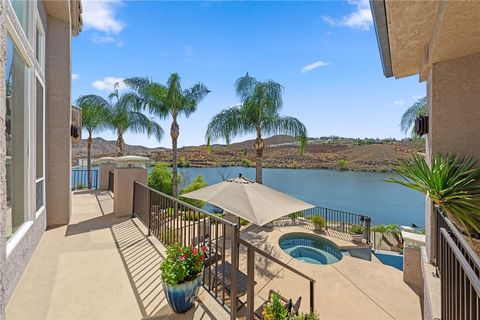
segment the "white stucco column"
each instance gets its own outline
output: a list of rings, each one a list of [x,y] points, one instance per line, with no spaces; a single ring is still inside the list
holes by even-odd
[[[434,64],[433,64],[428,78],[427,91],[429,114],[429,132],[427,136],[427,158],[430,162],[435,153],[449,154],[454,153],[462,155],[471,156],[480,161],[480,53],[471,55]],[[426,246],[428,259],[432,260],[435,247],[434,240],[436,236],[435,213],[431,205],[426,204]]]
[[[147,169],[134,167],[127,168],[114,168],[114,213],[116,217],[124,217],[132,215],[133,197],[133,186],[134,180],[143,184],[147,184]]]
[[[48,29],[46,40],[46,87],[47,91],[46,96],[46,193],[47,225],[51,226],[68,224],[71,216],[71,140],[70,135],[71,113],[71,81],[70,46],[71,32],[69,23],[48,15]]]

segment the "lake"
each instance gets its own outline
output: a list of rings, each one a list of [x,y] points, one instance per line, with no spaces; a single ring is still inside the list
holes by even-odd
[[[263,172],[263,183],[266,185],[318,206],[361,214],[368,215],[372,217],[372,224],[386,224],[409,225],[413,223],[421,227],[424,227],[424,196],[420,193],[399,185],[383,181],[396,175],[392,173],[382,173],[343,171],[320,169],[271,169],[265,168]],[[243,176],[255,180],[255,168],[235,167],[225,168],[179,168],[179,172],[183,174],[187,182],[191,182],[197,175],[202,175],[207,184],[211,185],[222,181],[222,173],[226,178],[238,176],[240,172]],[[77,185],[72,180],[72,186]]]
[[[380,173],[330,170],[322,169],[272,169],[264,168],[263,173],[263,183],[268,186],[291,195],[312,204],[323,207],[372,216],[372,224],[388,224],[409,225],[413,223],[419,226],[424,227],[424,196],[420,193],[402,186],[384,181],[384,180],[396,176],[392,173]],[[240,172],[243,176],[255,180],[255,168],[233,167],[227,168],[179,168],[179,172],[185,175],[187,181],[191,181],[198,175],[202,175],[209,185],[222,181],[221,173],[227,177],[236,177]]]

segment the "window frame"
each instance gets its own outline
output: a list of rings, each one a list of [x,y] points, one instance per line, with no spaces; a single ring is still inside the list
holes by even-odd
[[[35,106],[33,113],[32,121],[34,130],[32,130],[33,139],[31,139],[31,145],[35,147],[30,149],[36,151],[31,153],[32,155],[32,163],[31,168],[35,168],[35,174],[32,175],[33,181],[34,196],[32,196],[32,207],[35,212],[35,220],[46,207],[46,185],[45,181],[46,173],[46,165],[45,161],[46,155],[45,148],[46,150],[46,107],[45,109],[46,99],[45,95],[46,91],[45,84],[37,70],[35,70],[34,83],[34,101],[33,105]],[[38,178],[36,173],[37,147],[36,143],[37,127],[36,123],[37,117],[37,81],[38,81],[42,87],[43,91],[42,111],[42,121],[43,125],[42,132],[42,144],[43,148],[42,153],[42,177]],[[36,187],[38,182],[42,182],[43,186],[42,199],[42,205],[36,211]]]
[[[34,33],[34,44],[33,46],[35,54],[35,59],[38,64],[39,64],[41,72],[43,77],[45,73],[45,51],[46,41],[45,30],[43,26],[42,20],[38,9],[38,5],[36,5],[35,8],[35,14]],[[41,36],[40,50],[40,54],[38,58],[37,55],[37,39],[37,29],[38,29]]]

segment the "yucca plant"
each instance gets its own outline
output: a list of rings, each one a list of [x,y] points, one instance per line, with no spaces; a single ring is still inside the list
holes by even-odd
[[[415,155],[410,159],[401,161],[393,169],[402,179],[391,178],[386,181],[400,184],[421,192],[427,195],[431,199],[433,203],[441,207],[447,215],[462,226],[470,235],[472,231],[480,234],[480,168],[476,166],[476,160],[470,157],[451,154],[436,154],[432,160],[431,166],[429,166],[425,158],[419,155]]]

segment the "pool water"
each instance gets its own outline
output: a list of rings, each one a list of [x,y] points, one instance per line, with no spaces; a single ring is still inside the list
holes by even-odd
[[[391,266],[401,271],[403,271],[403,255],[398,254],[394,253],[380,251],[376,251],[373,253],[383,264]]]
[[[279,244],[282,250],[283,250],[294,258],[307,263],[326,265],[336,263],[342,259],[342,253],[333,243],[321,237],[315,235],[304,233],[290,233],[282,236],[279,240]]]

